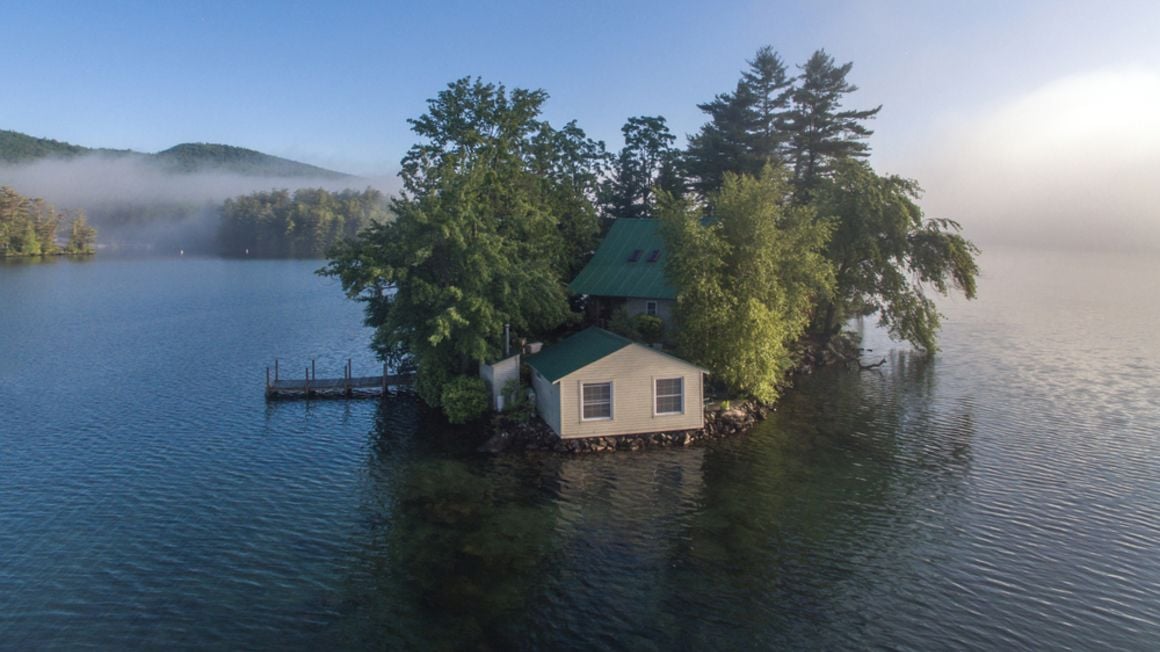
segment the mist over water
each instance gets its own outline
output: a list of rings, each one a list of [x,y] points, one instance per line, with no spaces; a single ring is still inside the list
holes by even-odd
[[[1160,115],[1160,73],[1146,68],[1128,67],[1092,71],[1055,80],[1022,94],[962,113],[943,116],[918,143],[888,155],[881,168],[917,178],[926,190],[922,203],[928,216],[950,218],[962,222],[967,236],[984,245],[1009,245],[1047,249],[1160,252]]]
[[[207,253],[212,251],[223,203],[226,199],[255,192],[277,189],[321,188],[330,191],[373,187],[388,193],[395,189],[395,184],[388,178],[325,178],[270,176],[205,171],[178,173],[166,169],[140,154],[114,155],[94,153],[68,159],[45,159],[22,165],[0,166],[0,184],[9,186],[24,196],[42,198],[60,209],[85,211],[90,221],[98,230],[98,243],[131,250],[148,249]]]

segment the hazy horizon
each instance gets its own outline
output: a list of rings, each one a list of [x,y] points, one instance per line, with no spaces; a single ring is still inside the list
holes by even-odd
[[[878,171],[914,178],[926,189],[921,203],[928,216],[954,219],[980,244],[1029,244],[1054,247],[1160,251],[1156,177],[1160,179],[1160,41],[1154,38],[1160,6],[1149,2],[989,1],[960,6],[917,2],[721,3],[710,12],[694,1],[544,7],[515,2],[489,7],[433,5],[398,7],[348,1],[323,8],[264,3],[160,5],[130,1],[114,12],[85,3],[47,2],[11,8],[7,19],[18,26],[0,46],[0,71],[19,92],[0,97],[0,128],[85,146],[155,152],[185,141],[235,145],[357,176],[386,191],[396,190],[399,161],[415,139],[406,120],[423,114],[428,100],[460,76],[549,92],[542,117],[558,127],[571,119],[614,151],[621,147],[620,127],[629,116],[663,114],[680,145],[707,120],[696,105],[731,90],[756,49],[770,44],[793,71],[818,47],[853,67],[848,79],[860,88],[846,98],[846,108],[884,107],[871,126],[871,162]],[[25,183],[24,194],[69,197],[105,189],[103,173],[81,167],[74,188],[58,189],[36,182],[38,171],[0,170],[0,183]],[[196,195],[209,187],[247,192],[270,187],[209,178],[173,192]],[[131,197],[146,193],[154,178],[111,185]]]

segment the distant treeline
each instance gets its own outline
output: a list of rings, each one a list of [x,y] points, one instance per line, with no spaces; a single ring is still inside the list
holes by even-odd
[[[277,190],[257,192],[227,200],[223,206],[219,237],[221,254],[228,256],[322,258],[333,245],[353,237],[363,228],[374,222],[385,222],[390,214],[385,197],[380,191],[368,188],[363,191],[345,190],[333,193],[322,189]]]
[[[92,254],[95,242],[95,229],[88,224],[84,212],[79,210],[71,213],[59,211],[42,199],[25,197],[8,187],[1,187],[0,192],[0,257],[17,256],[41,256],[61,254]],[[65,220],[69,221],[69,238],[63,247],[58,242],[58,229]]]

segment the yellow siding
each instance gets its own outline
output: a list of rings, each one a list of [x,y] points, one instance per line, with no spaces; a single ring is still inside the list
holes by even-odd
[[[633,344],[569,375],[562,378],[555,384],[559,394],[559,433],[566,438],[697,429],[703,426],[703,394],[701,370],[690,364],[662,354],[637,344]],[[581,382],[613,382],[613,418],[609,420],[582,421],[580,409],[581,401]],[[684,378],[684,414],[654,416],[654,382],[656,378]]]

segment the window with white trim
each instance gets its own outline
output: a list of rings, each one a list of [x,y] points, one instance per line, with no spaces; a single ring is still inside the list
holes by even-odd
[[[657,316],[658,312],[658,305],[656,301],[646,301],[646,314],[652,316]]]
[[[582,411],[582,420],[612,419],[612,383],[607,381],[602,383],[585,383],[581,385]]]
[[[684,404],[683,377],[665,379],[656,379],[655,384],[655,415],[680,414],[684,412]]]

